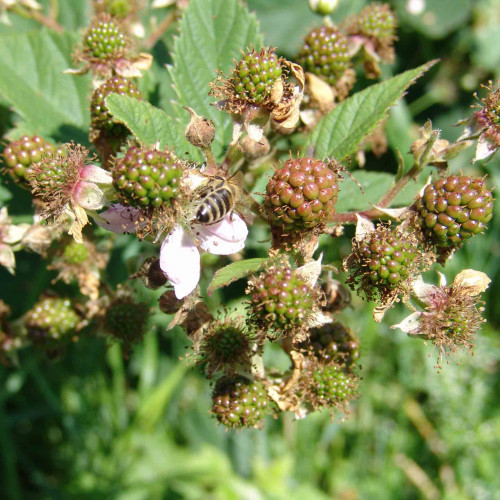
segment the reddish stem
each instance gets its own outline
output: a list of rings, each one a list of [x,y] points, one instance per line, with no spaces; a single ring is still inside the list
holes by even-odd
[[[378,208],[386,208],[400,191],[406,186],[410,179],[415,179],[422,169],[420,165],[415,165],[400,179],[396,183],[379,201],[374,208],[359,212],[355,211],[354,212],[336,213],[330,222],[333,222],[343,224],[357,224],[357,214],[372,220],[375,219],[381,219],[388,218],[388,215]]]

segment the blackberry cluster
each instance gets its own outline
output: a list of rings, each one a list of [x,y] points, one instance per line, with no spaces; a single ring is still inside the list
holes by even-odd
[[[183,163],[170,151],[146,150],[136,147],[130,147],[123,158],[117,160],[112,171],[113,183],[118,192],[118,196],[124,204],[139,207],[147,207],[156,208],[170,205],[170,200],[175,199],[179,194],[179,183],[183,170]]]
[[[77,241],[71,240],[65,247],[62,254],[62,258],[64,262],[70,265],[78,265],[86,261],[89,257],[89,252],[85,244],[76,242]]]
[[[123,53],[127,46],[127,39],[115,23],[106,17],[98,21],[89,27],[83,39],[84,45],[84,50],[90,57],[101,60],[117,57]]]
[[[328,26],[322,26],[313,30],[304,38],[304,44],[299,53],[298,58],[298,63],[303,67],[305,71],[313,74],[323,79],[332,86],[335,86],[346,70],[352,67],[350,57],[348,51],[348,40],[337,28]]]
[[[128,129],[122,124],[116,121],[106,107],[105,99],[109,94],[116,93],[120,95],[128,96],[137,99],[141,99],[141,95],[136,85],[131,80],[118,76],[109,79],[95,90],[92,96],[90,109],[91,111],[91,128],[103,131],[109,136],[119,137],[128,135]]]
[[[73,308],[69,299],[49,297],[41,300],[27,313],[24,320],[27,331],[28,339],[34,343],[45,347],[54,348],[63,343],[70,341],[76,334],[79,321],[79,317]]]
[[[137,303],[131,296],[124,295],[119,297],[107,308],[104,319],[106,330],[117,339],[123,341],[127,346],[141,341],[143,337],[149,314],[149,308],[146,303],[141,302]]]
[[[378,2],[374,2],[363,9],[357,18],[357,31],[365,36],[378,39],[390,38],[394,38],[397,26],[397,21],[395,16],[388,4],[383,4]]]
[[[315,227],[328,220],[335,214],[335,206],[338,195],[337,175],[328,165],[321,161],[311,158],[289,159],[281,168],[276,170],[273,176],[268,183],[264,206],[270,221],[274,225],[281,227],[285,230],[298,231]]]
[[[338,365],[332,364],[331,365],[321,366],[314,371],[312,376],[314,382],[311,388],[312,392],[315,396],[312,400],[313,406],[320,407],[341,407],[356,395],[356,389],[353,376],[344,372]]]
[[[313,305],[313,293],[309,286],[290,268],[285,266],[278,266],[268,270],[252,281],[253,290],[251,302],[254,314],[257,320],[277,329],[302,325],[310,310]]]
[[[220,423],[230,428],[245,427],[255,427],[259,425],[268,410],[268,398],[267,393],[260,381],[252,381],[244,376],[231,377],[225,376],[218,380],[214,389],[212,397],[213,403],[213,412]]]
[[[426,238],[437,247],[460,247],[466,239],[484,231],[493,214],[493,197],[486,185],[484,179],[465,176],[451,175],[427,186],[422,195],[416,202],[416,208],[418,212],[418,223],[422,229]]]
[[[235,94],[237,98],[257,104],[261,103],[269,98],[273,87],[275,83],[282,75],[282,71],[280,59],[276,56],[274,48],[262,48],[259,53],[253,50],[244,55],[242,59],[237,63],[233,73],[232,81]]]
[[[3,151],[3,158],[5,166],[3,170],[7,172],[13,180],[29,189],[29,183],[27,177],[27,170],[32,163],[39,162],[43,157],[57,153],[61,154],[62,150],[56,147],[39,136],[24,136],[19,139],[8,144]]]
[[[333,322],[317,328],[312,328],[310,331],[309,343],[313,350],[314,355],[323,363],[327,363],[334,362],[347,368],[353,367],[360,356],[358,340],[351,330],[339,322]]]
[[[373,232],[362,242],[358,245],[357,251],[361,266],[367,270],[369,279],[375,284],[390,288],[394,287],[406,280],[409,276],[412,268],[412,264],[417,256],[416,248],[408,241],[401,237],[394,231],[390,232],[384,230]]]
[[[208,376],[211,377],[214,372],[221,370],[226,372],[235,370],[242,367],[247,369],[251,366],[252,344],[252,337],[249,332],[245,329],[242,322],[232,320],[228,318],[224,322],[217,321],[212,324],[201,342],[199,353],[200,363],[205,365]]]

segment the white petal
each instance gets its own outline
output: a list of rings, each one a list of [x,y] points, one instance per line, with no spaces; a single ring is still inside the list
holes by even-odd
[[[13,244],[17,243],[22,240],[26,232],[30,228],[30,224],[21,224],[17,226],[11,225],[6,226],[5,234],[3,238],[3,242],[9,244]]]
[[[393,329],[398,328],[404,332],[410,334],[416,334],[420,329],[420,320],[421,312],[414,312],[405,318],[400,324],[393,325],[389,328]]]
[[[117,204],[113,205],[107,210],[99,214],[95,219],[96,223],[103,228],[116,233],[135,233],[138,227],[142,227],[140,223],[138,223],[141,213],[140,209]]]
[[[10,247],[4,244],[0,244],[0,266],[4,266],[11,274],[14,274],[15,268],[15,258],[14,253]]]
[[[172,232],[166,237],[162,244],[160,251],[160,267],[167,276],[170,282],[174,287],[175,294],[178,299],[182,299],[191,293],[196,287],[199,281],[200,275],[200,255],[199,251],[189,236],[181,226],[176,226]]]
[[[303,280],[306,284],[312,288],[316,285],[318,279],[321,273],[322,268],[321,263],[323,255],[322,252],[318,259],[319,260],[313,260],[296,269],[296,276]]]
[[[442,273],[438,271],[437,272],[438,276],[439,274],[439,285],[440,287],[444,287],[447,285],[447,281],[446,276]]]
[[[374,205],[374,209],[375,208],[379,210],[386,215],[392,218],[397,220],[401,218],[401,216],[408,212],[408,208],[406,207],[393,209],[389,208],[377,207],[379,206]]]
[[[438,288],[434,285],[426,284],[420,275],[417,279],[412,282],[412,289],[415,295],[423,302],[428,303],[430,299],[434,296]]]
[[[369,234],[375,230],[375,226],[371,220],[356,213],[357,221],[355,235],[356,241],[361,241]]]
[[[477,144],[475,156],[473,160],[474,162],[486,159],[490,157],[495,153],[498,148],[498,145],[486,137],[485,134],[482,134],[479,139]]]
[[[248,228],[243,220],[238,214],[233,213],[228,215],[218,223],[210,225],[201,225],[197,224],[193,225],[193,234],[202,249],[216,255],[228,255],[236,253],[243,249],[248,232]]]
[[[468,288],[468,293],[472,296],[478,295],[486,290],[491,282],[491,280],[485,273],[471,269],[467,269],[460,272],[455,278],[453,282],[454,286],[464,287]]]

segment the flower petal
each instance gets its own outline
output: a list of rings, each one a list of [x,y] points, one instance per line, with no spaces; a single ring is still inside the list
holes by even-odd
[[[98,210],[102,208],[106,202],[106,199],[102,190],[94,183],[81,180],[78,183],[73,192],[73,197],[77,205],[88,210]]]
[[[114,204],[107,210],[99,214],[95,219],[96,223],[103,228],[116,233],[135,233],[141,225],[139,221],[141,214],[140,209],[126,206],[118,204]]]
[[[237,252],[243,249],[248,232],[248,228],[242,218],[237,214],[231,213],[219,222],[211,225],[193,225],[193,231],[200,247],[204,250],[217,255],[229,255]]]
[[[404,332],[410,334],[415,334],[419,332],[420,328],[420,320],[421,312],[415,312],[404,318],[401,323],[393,325],[389,328],[393,329],[397,328],[400,329]]]
[[[174,287],[175,294],[178,299],[182,299],[191,293],[196,287],[199,281],[200,275],[200,255],[199,251],[189,236],[181,226],[176,226],[172,232],[166,237],[162,244],[160,251],[160,268],[167,276],[170,282]]]
[[[86,165],[82,170],[80,174],[81,178],[89,182],[93,182],[99,184],[112,184],[112,175],[108,172],[100,167],[93,165]]]

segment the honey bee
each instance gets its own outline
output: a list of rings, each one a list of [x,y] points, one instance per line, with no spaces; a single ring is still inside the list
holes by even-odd
[[[241,197],[242,189],[242,172],[238,172],[227,179],[221,176],[216,175],[211,177],[208,181],[195,191],[195,201],[194,220],[199,223],[205,225],[212,225],[222,220],[228,214],[234,210]]]

